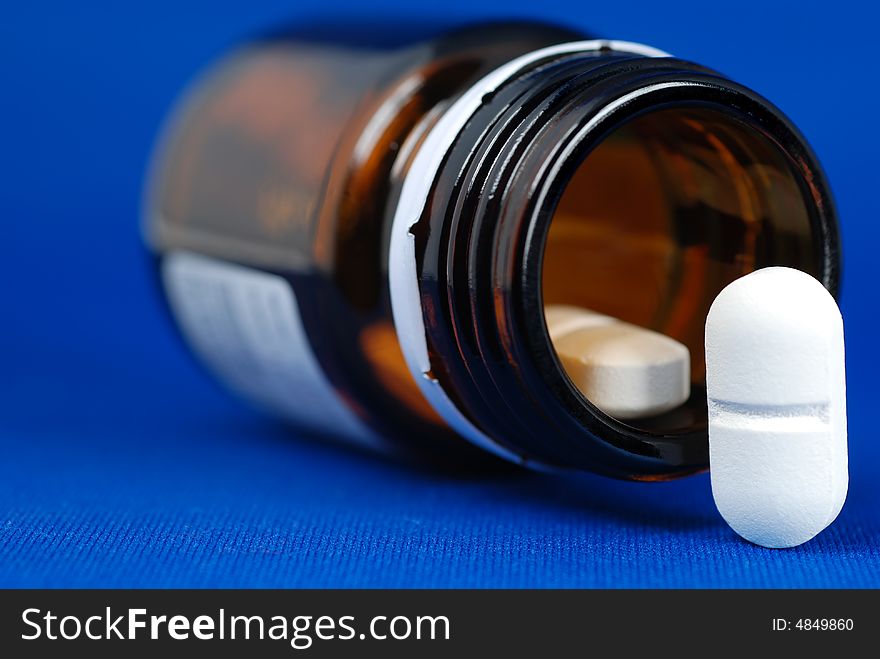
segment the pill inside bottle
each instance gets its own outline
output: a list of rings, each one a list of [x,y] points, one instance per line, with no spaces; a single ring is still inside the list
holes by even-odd
[[[625,434],[698,441],[708,426],[704,332],[707,313],[719,290],[752,270],[780,263],[818,277],[810,214],[797,179],[784,155],[773,144],[712,110],[678,109],[648,113],[616,129],[590,151],[563,189],[550,222],[543,254],[543,304],[547,333],[560,366],[578,396],[605,415],[603,422]]]
[[[569,377],[589,401],[604,412],[619,419],[642,418],[666,412],[684,403],[690,396],[690,355],[686,346],[665,335],[582,308],[562,305],[552,305],[545,308],[545,315],[550,337]]]

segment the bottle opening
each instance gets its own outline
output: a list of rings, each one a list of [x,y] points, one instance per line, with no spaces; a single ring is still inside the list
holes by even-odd
[[[821,279],[821,245],[812,225],[813,203],[804,180],[781,147],[755,127],[721,110],[705,108],[674,108],[645,113],[616,129],[591,151],[566,185],[552,218],[544,252],[542,285],[544,304],[578,307],[661,333],[686,346],[690,354],[690,395],[684,403],[664,412],[617,419],[638,430],[650,433],[690,433],[706,427],[704,328],[707,312],[715,296],[731,281],[758,268],[774,265],[793,266]],[[571,382],[582,391],[569,371]]]

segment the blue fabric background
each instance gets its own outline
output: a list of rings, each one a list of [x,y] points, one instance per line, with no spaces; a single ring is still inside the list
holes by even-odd
[[[160,314],[138,236],[139,189],[151,141],[170,102],[195,72],[234,42],[281,19],[330,11],[343,14],[358,2],[175,2],[156,0],[149,3],[13,3],[0,16],[0,309],[0,586],[164,586],[788,587],[880,586],[880,485],[875,427],[877,354],[876,329],[880,193],[878,169],[876,19],[863,4],[736,2],[539,3],[483,2],[445,1],[444,20],[517,15],[562,20],[606,36],[645,42],[717,68],[775,100],[807,134],[827,168],[841,211],[846,259],[843,304],[847,332],[851,474],[850,498],[836,524],[814,541],[794,550],[770,551],[741,542],[715,513],[706,476],[665,484],[624,484],[586,475],[557,477],[520,472],[472,473],[407,466],[299,439],[283,426],[230,398],[193,365]],[[419,11],[415,2],[376,0],[370,12]]]

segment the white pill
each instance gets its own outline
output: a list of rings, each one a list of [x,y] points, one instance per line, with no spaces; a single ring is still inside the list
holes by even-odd
[[[631,419],[655,415],[677,407],[686,401],[690,394],[690,355],[686,346],[662,334],[581,308],[563,305],[548,305],[545,310],[545,317],[552,342],[568,376],[589,401],[608,414],[618,419]]]
[[[840,312],[832,296],[816,279],[800,271],[778,266],[756,271],[731,283],[716,297],[707,317],[705,333],[711,485],[718,510],[734,531],[751,542],[771,548],[793,547],[807,541],[828,526],[837,516],[845,500],[848,485],[843,326]]]

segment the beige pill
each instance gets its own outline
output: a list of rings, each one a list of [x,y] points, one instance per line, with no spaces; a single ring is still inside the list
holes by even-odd
[[[673,409],[686,401],[690,394],[690,355],[686,346],[663,334],[584,309],[563,305],[548,305],[544,313],[552,342],[568,376],[589,401],[608,414],[619,419],[632,419],[651,416]]]

